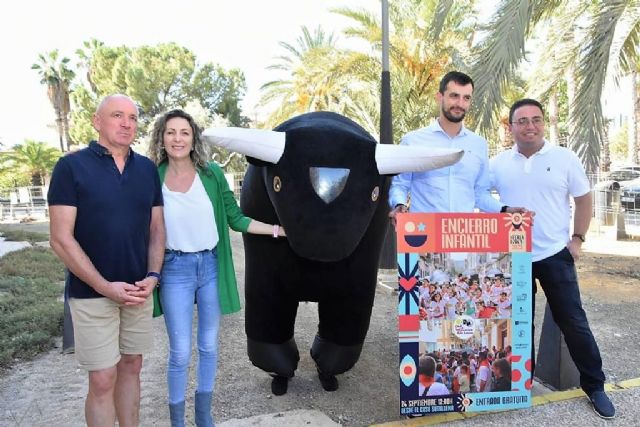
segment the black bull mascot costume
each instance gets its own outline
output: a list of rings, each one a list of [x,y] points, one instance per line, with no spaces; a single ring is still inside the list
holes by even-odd
[[[435,169],[455,163],[463,155],[461,151],[380,144],[358,124],[340,115],[326,112],[315,112],[292,118],[271,131],[233,128],[205,130],[203,136],[212,143],[246,155],[250,164],[242,186],[241,207],[245,215],[266,223],[281,224],[287,232],[286,240],[244,233],[245,263],[246,330],[249,357],[253,364],[273,375],[272,390],[277,396],[286,393],[289,379],[293,377],[299,360],[299,354],[294,337],[294,326],[299,301],[318,301],[319,325],[311,350],[323,388],[330,392],[339,388],[336,376],[352,368],[359,358],[369,325],[377,281],[377,267],[388,222],[388,194],[391,174]]]

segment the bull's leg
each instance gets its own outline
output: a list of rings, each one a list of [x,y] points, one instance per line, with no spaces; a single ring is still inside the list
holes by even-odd
[[[319,331],[315,338],[311,350],[311,356],[315,360],[321,384],[326,391],[336,391],[339,386],[336,375],[344,373],[353,367],[359,358],[369,325],[372,305],[372,300],[369,304],[365,301],[339,299],[339,301],[319,302]]]
[[[267,372],[273,377],[271,388],[274,395],[281,395],[286,393],[289,379],[293,377],[299,361],[299,353],[293,335],[298,302],[290,299],[278,299],[264,294],[265,288],[253,292],[253,286],[247,286],[246,291],[246,309],[245,326],[247,337],[247,350],[249,358],[254,365]],[[260,284],[265,287],[264,283]]]
[[[347,346],[340,345],[326,340],[316,334],[311,350],[311,357],[315,360],[320,381],[323,387],[327,391],[333,391],[337,390],[339,386],[338,381],[335,375],[343,373],[347,371],[353,367],[359,358],[362,348],[362,344]]]
[[[271,387],[274,395],[282,395],[287,392],[288,384],[288,380],[293,377],[299,360],[299,353],[294,339],[292,338],[284,343],[274,344],[262,342],[247,338],[248,355],[253,364],[269,373],[273,377]]]

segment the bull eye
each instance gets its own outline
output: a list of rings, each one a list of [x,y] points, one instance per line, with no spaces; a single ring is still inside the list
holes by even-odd
[[[280,191],[282,187],[281,178],[280,180],[279,176],[274,176],[273,181],[273,188],[275,192],[280,192]]]
[[[376,202],[379,196],[379,188],[377,185],[373,190],[371,194],[371,200],[374,202]]]

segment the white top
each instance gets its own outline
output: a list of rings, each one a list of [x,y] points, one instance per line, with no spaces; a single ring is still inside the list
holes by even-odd
[[[426,396],[433,396],[446,395],[450,394],[448,388],[444,384],[437,382],[433,382],[427,392]],[[419,396],[423,396],[425,388],[422,384],[419,384]]]
[[[441,127],[437,119],[430,126],[407,133],[402,139],[400,145],[419,146],[438,148],[463,149],[465,153],[460,161],[451,166],[420,173],[402,173],[393,178],[389,194],[389,203],[391,207],[401,204],[407,204],[410,195],[410,212],[473,212],[475,207],[487,212],[499,212],[503,204],[491,196],[487,141],[464,127],[452,139]]]
[[[475,359],[471,359],[470,362],[469,367],[470,365],[470,371],[471,375],[475,375],[476,373],[476,371],[477,363]]]
[[[557,253],[565,247],[570,238],[571,215],[570,198],[583,196],[590,191],[590,186],[583,167],[578,158],[571,150],[544,141],[544,145],[538,152],[527,158],[518,151],[517,144],[510,150],[501,153],[491,160],[492,185],[498,192],[503,203],[510,206],[521,206],[534,211],[533,242],[532,261],[539,261]]]
[[[164,183],[162,188],[164,203],[164,217],[166,229],[166,248],[188,252],[196,252],[215,248],[219,239],[212,204],[197,173],[194,180],[188,191],[184,193],[171,191]]]
[[[476,379],[475,377],[476,383],[476,391],[480,393],[480,387],[482,382],[485,381],[485,387],[483,392],[489,392],[491,388],[491,372],[489,367],[482,365],[477,370]]]
[[[502,301],[497,302],[499,317],[502,318],[507,318],[511,317],[511,301],[507,299],[508,300]]]

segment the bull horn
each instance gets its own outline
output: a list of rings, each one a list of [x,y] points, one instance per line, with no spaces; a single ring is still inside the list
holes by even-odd
[[[203,140],[207,141],[217,146],[251,157],[267,162],[274,163],[278,163],[284,152],[286,133],[268,130],[231,127],[225,128],[208,128],[202,134]]]
[[[449,166],[459,161],[464,154],[464,150],[454,149],[435,148],[424,146],[415,146],[384,144],[377,144],[376,149],[375,158],[380,175],[390,175],[408,172],[423,172]]]

